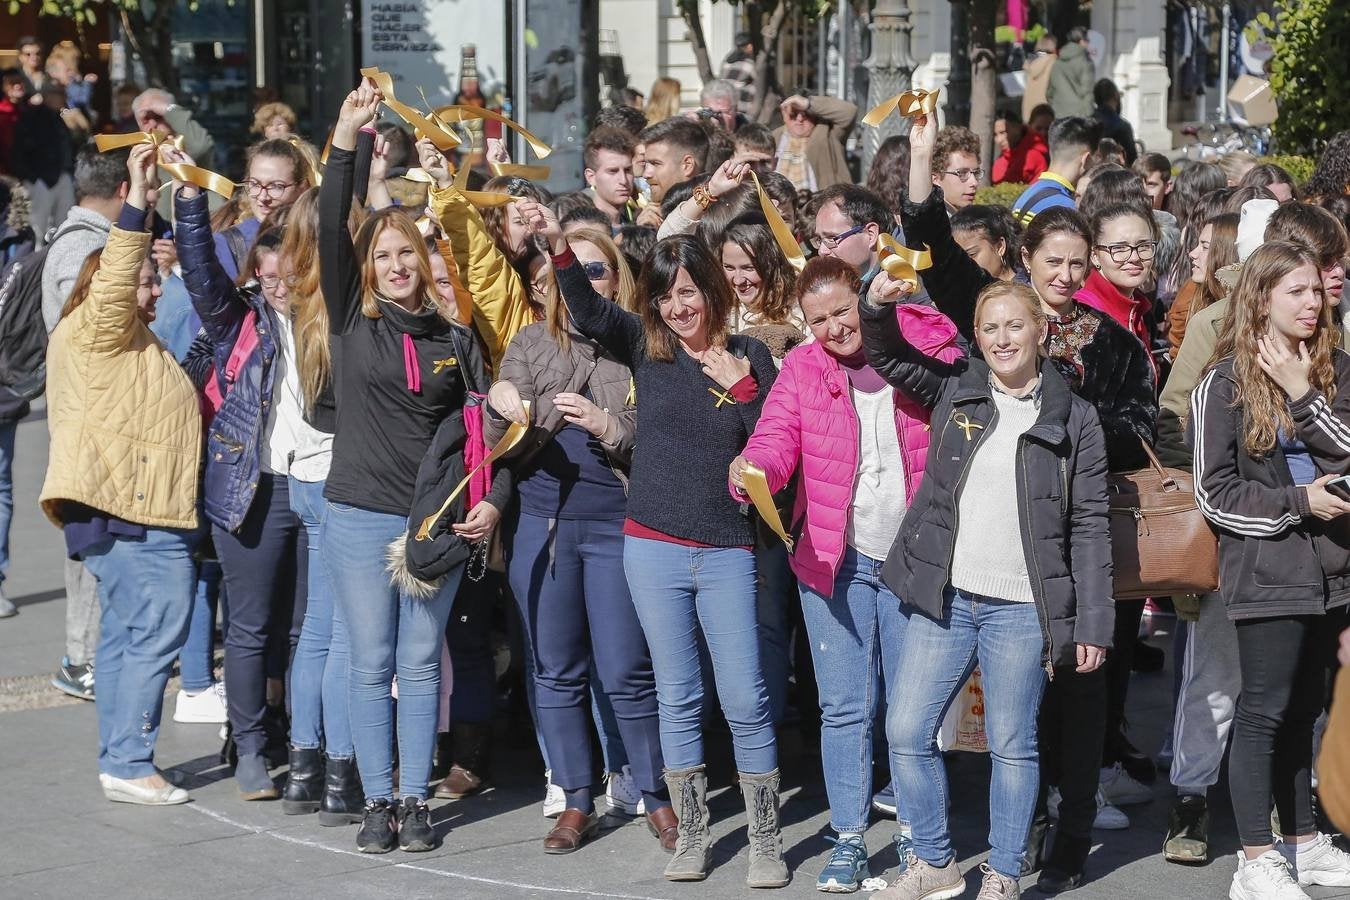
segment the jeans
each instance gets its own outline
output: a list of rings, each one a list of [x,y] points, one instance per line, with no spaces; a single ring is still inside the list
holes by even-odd
[[[446,576],[438,592],[424,600],[401,593],[391,582],[386,567],[387,545],[404,534],[408,526],[407,517],[326,502],[322,552],[334,588],[335,608],[347,625],[349,648],[349,715],[358,768],[367,800],[393,798],[394,707],[390,684],[398,676],[397,732],[401,796],[427,797],[438,719],[441,651],[448,617],[464,568],[461,564]]]
[[[556,520],[521,513],[508,560],[508,574],[533,655],[536,716],[555,783],[565,790],[578,790],[596,781],[590,741],[591,693],[602,693],[609,698],[636,785],[641,791],[658,792],[663,780],[656,684],[650,654],[629,591],[624,572],[622,521]],[[592,672],[599,675],[599,684],[592,682]]]
[[[1229,785],[1239,837],[1244,847],[1260,847],[1272,843],[1270,824],[1271,797],[1277,809],[1282,832],[1287,836],[1309,835],[1317,831],[1311,785],[1314,723],[1322,710],[1331,643],[1344,625],[1343,613],[1325,616],[1300,616],[1239,620],[1236,625],[1242,688],[1237,703],[1229,762]]]
[[[1205,795],[1209,787],[1217,783],[1235,713],[1236,701],[1242,686],[1238,657],[1237,629],[1228,616],[1222,599],[1217,593],[1204,596],[1201,602],[1198,621],[1186,623],[1187,639],[1180,669],[1181,681],[1174,719],[1173,746],[1174,752],[1169,778],[1179,794]]]
[[[9,536],[13,513],[13,461],[17,426],[16,422],[0,422],[0,585],[4,581],[9,565]]]
[[[67,599],[65,622],[66,628],[66,656],[72,665],[95,663],[96,647],[100,638],[100,617],[101,613],[97,580],[83,561],[67,559],[64,563],[64,577]]]
[[[825,597],[801,582],[803,616],[812,651],[821,711],[821,757],[833,829],[838,833],[860,833],[866,831],[872,793],[874,720],[881,701],[877,691],[880,681],[888,695],[896,688],[909,616],[901,610],[899,598],[880,581],[881,562],[847,547],[834,583],[834,596]],[[898,818],[905,820],[903,809]]]
[[[131,780],[156,774],[153,758],[166,687],[174,661],[186,638],[194,579],[190,547],[191,532],[149,527],[142,538],[111,537],[85,550],[82,557],[97,581],[103,611],[97,655],[98,663],[96,701],[99,735],[99,771],[116,777]]]
[[[700,548],[629,536],[625,538],[624,565],[635,606],[650,648],[657,686],[663,756],[667,768],[682,769],[704,764],[702,728],[704,688],[699,656],[700,637],[706,644],[711,659],[717,693],[733,738],[734,755],[741,774],[765,774],[777,769],[776,741],[760,654],[755,599],[755,559],[752,551],[739,548]]]
[[[917,613],[910,617],[899,668],[911,676],[899,679],[889,699],[887,729],[898,793],[911,822],[914,852],[934,867],[944,865],[953,858],[948,822],[948,784],[936,739],[942,719],[978,661],[983,677],[985,724],[992,764],[990,792],[990,866],[1004,876],[1018,879],[1038,791],[1037,714],[1047,677],[1041,663],[1042,634],[1036,606],[963,593],[949,587],[945,596],[946,613],[941,621]]]
[[[791,665],[790,631],[788,619],[788,605],[798,600],[793,591],[795,584],[788,562],[786,547],[776,536],[771,536],[771,543],[760,542],[755,551],[757,575],[756,599],[760,654],[769,698],[771,718],[775,724],[780,723],[784,716]]]
[[[301,630],[290,672],[289,696],[291,705],[291,745],[298,749],[317,749],[322,746],[331,758],[350,759],[354,754],[348,708],[348,639],[345,623],[335,606],[332,582],[321,554],[326,507],[323,496],[324,482],[305,482],[289,477],[289,497],[291,509],[300,519],[307,537],[307,597]]]
[[[221,565],[216,561],[204,560],[196,562],[194,597],[187,636],[180,657],[181,688],[190,693],[196,693],[210,688],[214,681],[214,635],[222,575]]]
[[[276,672],[268,658],[290,630],[297,601],[306,594],[301,521],[291,510],[286,477],[261,472],[256,493],[246,518],[236,535],[214,525],[213,536],[228,591],[229,618],[225,636],[225,674],[227,705],[234,740],[240,756],[261,754],[267,739],[264,724],[268,677]]]

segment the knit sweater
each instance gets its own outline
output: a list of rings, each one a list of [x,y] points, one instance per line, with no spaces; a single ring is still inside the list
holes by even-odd
[[[1020,439],[1036,422],[1039,411],[1039,392],[1024,398],[1015,398],[994,388],[992,395],[997,412],[997,417],[974,451],[958,502],[957,528],[950,578],[952,586],[963,591],[1015,602],[1029,603],[1034,601],[1023,544],[1015,473],[1017,448]]]

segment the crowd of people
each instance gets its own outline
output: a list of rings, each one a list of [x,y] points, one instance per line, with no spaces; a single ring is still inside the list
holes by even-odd
[[[525,694],[543,761],[547,854],[574,853],[597,834],[603,812],[644,817],[673,881],[701,881],[710,871],[708,721],[725,720],[746,812],[749,887],[782,888],[793,877],[781,851],[779,732],[793,719],[817,721],[832,850],[815,883],[822,892],[856,892],[872,874],[864,834],[874,813],[897,818],[900,866],[878,898],[913,900],[961,895],[944,756],[967,748],[947,727],[973,677],[982,688],[981,742],[991,757],[989,849],[979,899],[1017,898],[1027,875],[1048,895],[1084,884],[1095,830],[1132,827],[1121,807],[1150,802],[1159,769],[1177,790],[1161,851],[1173,863],[1209,859],[1210,802],[1225,757],[1241,845],[1230,898],[1305,898],[1304,885],[1350,885],[1350,857],[1323,833],[1314,757],[1350,598],[1350,333],[1340,309],[1350,238],[1350,134],[1333,140],[1302,190],[1284,170],[1243,156],[1183,166],[1112,139],[1113,85],[1060,112],[1075,54],[1064,53],[1026,131],[990,162],[969,130],[920,114],[881,147],[858,185],[843,149],[859,110],[838,98],[789,96],[777,131],[741,120],[753,85],[720,80],[703,88],[710,116],[622,106],[602,109],[584,144],[584,190],[553,196],[491,139],[480,170],[457,171],[450,139],[409,128],[371,77],[344,98],[322,161],[283,103],[259,108],[243,181],[226,197],[211,178],[212,138],[164,91],[137,93],[129,109],[145,138],[78,147],[68,177],[75,205],[52,220],[35,218],[50,457],[40,503],[67,545],[67,651],[55,684],[97,704],[99,782],[108,800],[154,806],[190,801],[156,766],[155,746],[168,683],[177,666],[176,722],[220,724],[239,797],[354,830],[361,852],[429,851],[439,844],[428,801],[469,797],[486,787],[497,692],[493,624],[504,612],[520,635]],[[1196,503],[1217,536],[1218,587],[1200,595],[1121,599],[1107,484],[1157,460],[1193,476]],[[1159,671],[1162,652],[1139,638],[1144,616],[1178,616],[1172,728],[1156,754],[1135,747],[1125,715],[1132,671]],[[30,401],[5,367],[0,401],[0,546],[7,546],[15,427]],[[987,164],[1027,188],[1011,210],[974,202]],[[31,71],[4,81],[16,105],[44,109],[48,93]],[[223,680],[214,662],[217,619],[223,636]]]

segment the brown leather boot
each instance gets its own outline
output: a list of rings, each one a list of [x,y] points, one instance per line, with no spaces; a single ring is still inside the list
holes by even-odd
[[[492,734],[491,723],[467,723],[452,726],[453,763],[447,776],[435,787],[434,796],[443,799],[460,799],[477,793],[484,789],[487,758]]]
[[[646,814],[648,828],[652,835],[658,839],[663,850],[668,853],[674,854],[678,837],[678,821],[672,807],[660,807]]]

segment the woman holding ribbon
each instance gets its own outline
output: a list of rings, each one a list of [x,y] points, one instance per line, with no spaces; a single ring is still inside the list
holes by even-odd
[[[246,257],[258,235],[278,211],[287,207],[314,184],[311,166],[301,150],[293,143],[284,139],[263,140],[249,147],[245,165],[246,177],[241,186],[251,215],[220,230],[214,237],[214,251],[227,276],[232,280],[238,277]]]
[[[1038,792],[1037,713],[1048,675],[1056,665],[1085,673],[1101,667],[1112,630],[1105,440],[1094,408],[1072,392],[1054,362],[1041,356],[1049,325],[1039,297],[1025,285],[997,281],[980,292],[973,311],[978,357],[952,364],[933,360],[907,341],[889,305],[914,288],[884,272],[874,281],[862,306],[863,345],[868,363],[912,401],[932,410],[932,439],[924,477],[881,572],[882,580],[912,609],[898,668],[926,675],[899,680],[888,698],[887,732],[896,764],[897,798],[912,827],[913,850],[906,850],[906,868],[878,900],[956,897],[965,890],[948,833],[946,775],[935,740],[942,719],[977,662],[984,676],[985,721],[994,769],[990,789],[991,855],[983,870],[982,900],[1011,900],[1020,896],[1018,881]]]
[[[881,568],[899,527],[899,514],[918,493],[927,454],[929,411],[889,385],[864,357],[858,309],[861,280],[853,266],[831,256],[810,260],[797,282],[796,295],[814,341],[789,351],[746,448],[729,466],[732,495],[744,503],[746,469],[755,467],[770,493],[777,493],[800,471],[793,522],[798,535],[789,561],[801,590],[803,614],[812,649],[821,705],[821,754],[836,846],[816,883],[820,891],[855,891],[869,875],[864,838],[871,795],[874,719],[881,700],[874,689],[880,677],[888,695],[895,689],[907,618],[897,597],[880,579]],[[937,310],[915,304],[898,304],[893,311],[906,340],[927,355],[948,363],[961,357],[955,326]]]
[[[336,591],[336,605],[348,627],[350,650],[349,703],[356,757],[366,797],[365,817],[356,840],[361,852],[427,851],[437,843],[426,798],[437,724],[442,637],[463,566],[453,568],[430,598],[419,599],[391,584],[385,561],[386,548],[407,530],[418,467],[440,422],[463,407],[467,391],[462,367],[479,364],[472,338],[452,323],[452,311],[437,304],[424,240],[411,216],[397,207],[370,215],[353,240],[347,229],[358,131],[373,119],[383,96],[368,79],[346,97],[335,128],[327,171],[320,193],[319,240],[322,291],[332,334],[337,415],[332,461],[327,480],[323,556]],[[453,531],[470,543],[486,539],[499,518],[498,507],[483,499]],[[398,675],[398,736],[401,803],[393,805],[393,705],[389,686]]]
[[[550,210],[540,204],[522,203],[520,211],[531,229],[545,236],[573,326],[633,370],[639,403],[637,429],[642,436],[634,452],[625,525],[624,569],[652,656],[657,685],[666,781],[680,821],[674,857],[664,871],[667,879],[680,881],[705,879],[710,851],[702,729],[704,698],[698,643],[706,640],[722,708],[729,724],[749,820],[750,862],[747,883],[754,887],[779,887],[789,882],[779,839],[777,751],[756,632],[754,535],[752,526],[725,489],[725,468],[743,447],[777,373],[772,357],[760,341],[726,334],[732,296],[711,252],[692,239],[680,236],[660,242],[643,271],[639,287],[639,313],[630,313],[604,300],[591,285]]]

